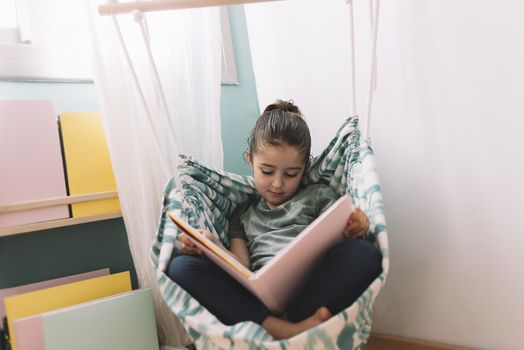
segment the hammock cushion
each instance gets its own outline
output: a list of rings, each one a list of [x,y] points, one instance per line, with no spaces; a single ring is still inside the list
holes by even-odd
[[[375,166],[375,159],[369,140],[362,140],[358,127],[358,117],[354,116],[347,119],[328,146],[321,154],[313,159],[309,170],[302,180],[307,184],[326,183],[340,195],[348,192],[356,204],[368,215],[371,225],[366,238],[377,245],[383,256],[382,265],[383,271],[353,304],[322,324],[286,340],[276,340],[261,326],[252,322],[243,322],[229,326],[222,323],[196,300],[168,277],[165,273],[170,260],[181,252],[177,228],[165,214],[170,211],[186,220],[190,225],[216,233],[225,246],[230,246],[227,234],[228,218],[236,208],[256,193],[252,177],[237,175],[210,167],[187,156],[180,156],[179,170],[181,183],[177,186],[172,178],[166,185],[160,221],[151,252],[151,257],[160,290],[166,303],[178,317],[199,350],[216,349],[362,349],[367,340],[371,329],[372,304],[385,282],[389,267],[388,245],[381,193]]]

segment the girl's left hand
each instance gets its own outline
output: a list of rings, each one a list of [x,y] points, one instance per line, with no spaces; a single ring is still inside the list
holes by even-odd
[[[355,208],[348,219],[346,227],[344,231],[344,236],[348,238],[354,238],[363,237],[369,229],[370,223],[368,218],[366,214],[359,208]]]

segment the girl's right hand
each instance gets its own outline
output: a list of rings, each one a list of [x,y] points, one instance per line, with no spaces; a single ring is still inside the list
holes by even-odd
[[[179,238],[182,244],[182,252],[183,254],[187,254],[200,255],[202,252],[188,237],[185,233],[180,233]],[[218,245],[222,244],[217,240],[216,236],[209,232],[205,230],[199,230],[200,233],[208,239]]]
[[[179,234],[179,238],[181,243],[182,253],[185,254],[195,255],[199,255],[201,254],[201,250],[191,241],[185,233]]]

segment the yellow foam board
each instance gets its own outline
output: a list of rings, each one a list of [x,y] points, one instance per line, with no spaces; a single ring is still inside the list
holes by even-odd
[[[69,190],[70,195],[74,195],[117,190],[100,114],[93,112],[66,112],[60,114],[59,118],[63,144]],[[82,203],[72,204],[73,217],[78,217],[120,211],[119,200],[115,198]]]
[[[131,291],[130,272],[123,272],[115,274],[90,279],[22,294],[15,296],[9,297],[4,300],[8,324],[9,336],[11,340],[12,349],[16,350],[16,341],[13,330],[13,322],[18,319],[69,306],[125,292]]]

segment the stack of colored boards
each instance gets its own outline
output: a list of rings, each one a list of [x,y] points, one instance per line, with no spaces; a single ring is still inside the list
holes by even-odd
[[[53,102],[45,100],[0,100],[0,205],[6,205],[67,196],[66,187],[57,122]],[[68,205],[61,205],[47,208],[40,208],[17,212],[0,213],[0,228],[65,218],[69,217]]]
[[[14,330],[18,350],[95,350],[152,350],[159,349],[151,291],[150,289],[142,289],[66,308],[14,321]]]
[[[60,198],[70,195],[77,195],[111,191],[116,191],[116,184],[101,119],[99,113],[81,112],[62,113],[59,118],[59,129],[53,102],[49,100],[0,100],[0,206],[5,206],[42,200]],[[50,207],[20,210],[15,212],[0,212],[0,228],[29,224],[60,219],[69,218],[69,209],[67,205],[58,205]],[[121,212],[118,197],[71,204],[73,218],[100,214]]]
[[[8,297],[43,289],[57,286],[75,282],[108,275],[110,274],[109,268],[99,270],[53,279],[35,283],[4,289],[0,290],[0,318],[3,319],[6,315],[4,305],[4,299]]]
[[[69,349],[139,349],[128,345],[128,340],[132,338],[132,343],[141,346],[146,343],[156,345],[142,348],[143,349],[158,349],[158,344],[153,307],[150,290],[131,291],[130,272],[124,272],[88,279],[7,297],[4,301],[8,327],[9,338],[12,350],[37,349],[46,350]],[[123,346],[115,346],[115,344],[126,344]],[[137,336],[143,340],[136,340]]]
[[[0,291],[0,318],[2,322],[0,325],[0,350],[6,350],[7,346],[8,338],[5,334],[6,330],[1,328],[5,325],[4,324],[6,314],[4,304],[4,299],[8,297],[43,289],[66,284],[78,281],[86,280],[92,278],[109,275],[110,273],[109,267],[108,268],[67,276],[19,286],[2,289]]]
[[[100,116],[98,113],[80,112],[61,113],[59,117],[68,180],[69,194],[75,195],[117,190],[112,168],[111,162]],[[72,211],[73,217],[80,217],[120,211],[119,199],[115,198],[83,203],[72,204]]]

